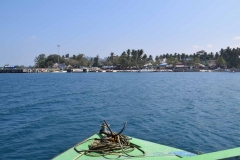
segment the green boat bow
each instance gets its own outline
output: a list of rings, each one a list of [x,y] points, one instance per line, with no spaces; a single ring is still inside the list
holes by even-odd
[[[155,160],[159,159],[163,160],[174,159],[185,159],[200,160],[221,159],[238,156],[240,155],[240,148],[238,148],[216,152],[206,154],[198,155],[190,152],[175,148],[155,143],[139,139],[133,137],[129,137],[121,134],[125,127],[126,123],[122,130],[118,133],[113,132],[108,125],[105,120],[99,133],[94,134],[87,139],[77,144],[73,147],[53,158],[53,160],[80,160],[85,159],[83,160],[92,159],[102,160],[111,159],[138,159]]]

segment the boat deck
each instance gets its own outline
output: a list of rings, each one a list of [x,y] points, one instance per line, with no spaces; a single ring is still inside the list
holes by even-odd
[[[123,154],[119,156],[119,155],[98,156],[97,157],[89,156],[85,155],[84,152],[80,153],[76,152],[73,147],[53,158],[53,160],[81,160],[94,159],[98,160],[115,159],[139,159],[137,160],[146,159],[156,160],[160,158],[162,159],[160,160],[177,159],[185,157],[194,156],[196,155],[194,154],[186,151],[171,147],[151,142],[135,138],[129,137],[133,139],[130,142],[138,146],[141,146],[141,149],[146,152],[145,156],[135,157],[131,157]],[[76,148],[78,150],[87,150],[89,149],[88,145],[92,142],[88,139],[98,138],[103,137],[99,134],[94,134],[94,135],[90,137],[84,141],[79,143]],[[142,152],[135,148],[132,152],[128,153],[133,156],[142,155]]]

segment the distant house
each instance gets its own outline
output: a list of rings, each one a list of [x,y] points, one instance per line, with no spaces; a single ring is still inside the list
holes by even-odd
[[[66,68],[66,67],[65,63],[61,63],[63,64],[59,64],[59,68],[62,70]]]
[[[53,66],[53,68],[58,68],[59,64],[58,66],[58,63],[55,63]]]
[[[166,69],[167,65],[167,63],[162,63],[157,66],[157,67],[161,69]]]
[[[65,63],[60,64],[62,63],[55,63],[53,66],[53,68],[61,69],[62,70],[66,68],[66,67]]]
[[[25,73],[32,73],[34,71],[30,68],[24,68],[23,71]]]
[[[143,68],[152,68],[152,63],[148,63],[144,65]]]
[[[181,68],[185,67],[184,64],[183,64],[180,62],[179,61],[176,65],[176,68]]]
[[[180,62],[178,62],[175,67],[177,69],[185,69],[190,67],[186,66]]]
[[[185,58],[185,61],[189,61],[193,59],[190,58]]]
[[[117,67],[115,66],[104,66],[101,68],[106,69],[113,69]]]
[[[93,67],[92,66],[91,71],[97,71],[101,69],[97,67]]]
[[[71,69],[73,67],[69,64],[67,67],[67,69]]]
[[[199,64],[200,69],[201,68],[205,68],[206,66],[202,64]]]
[[[211,68],[216,68],[216,60],[209,60],[208,62],[208,66]]]

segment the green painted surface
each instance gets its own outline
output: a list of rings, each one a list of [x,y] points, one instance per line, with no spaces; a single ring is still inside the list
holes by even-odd
[[[240,147],[238,148],[237,148],[221,151],[205,154],[191,157],[181,158],[185,160],[185,159],[188,160],[188,159],[191,160],[208,160],[221,159],[233,157],[238,156],[240,156]]]
[[[104,157],[103,156],[97,157],[93,157],[84,155],[84,154],[80,156],[74,149],[74,147],[71,148],[59,155],[52,159],[55,160],[75,160],[73,159],[82,160],[93,159],[102,160],[106,160],[107,158],[116,159],[140,159],[138,160],[145,159],[149,159],[153,160],[158,159],[161,157],[162,160],[166,159],[177,159],[181,158],[179,156],[183,157],[186,156],[193,154],[189,152],[188,152],[178,149],[151,142],[135,138],[131,138],[133,139],[129,142],[136,144],[135,145],[141,146],[141,149],[145,151],[147,155],[140,157],[128,157],[124,155],[123,155],[119,157],[115,155],[108,156]],[[79,150],[88,150],[88,145],[92,142],[90,141],[85,142],[87,143],[83,143],[76,148]],[[140,155],[143,153],[136,149],[128,154],[133,155]],[[87,139],[98,138],[100,137],[99,133],[94,135]]]
[[[222,159],[231,157],[240,156],[240,147],[238,148],[215,152],[201,155],[196,155],[186,151],[171,147],[139,139],[135,138],[133,138],[130,142],[136,145],[141,146],[141,149],[145,151],[147,155],[140,157],[128,157],[124,155],[123,155],[119,157],[115,155],[110,155],[105,157],[101,156],[95,157],[87,156],[83,154],[80,154],[75,151],[73,147],[53,158],[53,160],[86,160],[91,159],[96,160],[117,159],[135,159],[142,160],[140,159],[149,160],[155,160],[159,159],[164,160],[173,159],[171,160],[182,158],[180,159],[193,160],[209,160]],[[78,146],[77,149],[80,150],[89,150],[88,145],[93,141],[83,141],[83,143]],[[136,149],[128,154],[133,155],[140,155],[143,153]],[[88,140],[94,138],[100,138],[100,134],[94,134],[94,135],[85,140]]]

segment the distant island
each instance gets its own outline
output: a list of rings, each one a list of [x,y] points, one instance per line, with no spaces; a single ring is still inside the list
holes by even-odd
[[[86,55],[79,53],[80,54],[70,56],[69,54],[62,55],[54,54],[47,56],[45,54],[41,54],[34,59],[35,65],[34,67],[28,67],[34,69],[39,68],[48,69],[49,71],[66,70],[70,70],[76,68],[95,68],[95,70],[129,70],[154,69],[155,71],[163,69],[170,69],[174,71],[205,70],[213,70],[220,69],[218,70],[228,69],[232,69],[239,70],[240,66],[240,48],[232,48],[228,47],[225,49],[221,49],[219,52],[213,53],[212,52],[208,53],[203,50],[197,52],[189,55],[184,53],[177,53],[171,54],[167,53],[162,55],[158,55],[154,58],[150,55],[145,54],[143,49],[133,50],[128,49],[125,51],[123,51],[121,55],[117,55],[111,52],[109,56],[103,59],[101,59],[98,54],[94,57],[87,57]],[[24,68],[24,66],[15,66],[15,68]]]

